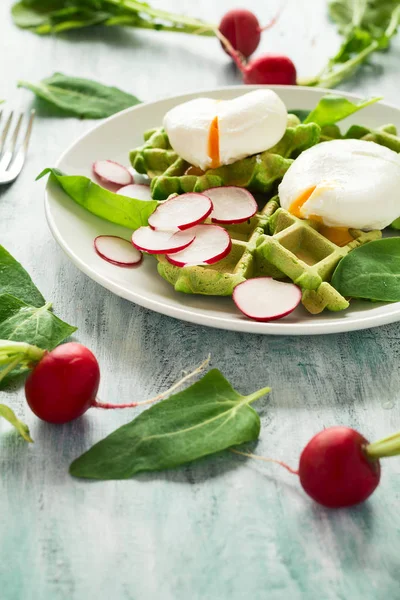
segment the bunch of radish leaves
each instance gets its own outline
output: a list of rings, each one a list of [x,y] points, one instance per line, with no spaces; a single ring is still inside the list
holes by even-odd
[[[392,38],[396,35],[400,21],[400,0],[331,0],[329,4],[329,13],[331,18],[335,23],[344,39],[339,50],[328,62],[325,68],[320,72],[318,76],[307,82],[301,82],[309,85],[323,87],[334,87],[353,74],[359,66],[367,61],[372,53],[376,51],[383,51],[388,49]]]
[[[30,356],[27,348],[31,346],[46,350],[53,349],[74,332],[76,328],[59,319],[51,310],[51,303],[47,303],[22,265],[12,257],[4,247],[0,246],[0,388],[7,384],[29,369]],[[27,441],[31,441],[27,427],[18,420],[10,408],[2,404],[0,408],[0,415],[12,423]],[[13,361],[10,363],[10,355],[15,356],[15,369]]]

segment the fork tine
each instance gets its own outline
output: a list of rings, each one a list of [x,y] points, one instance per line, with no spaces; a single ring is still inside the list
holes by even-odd
[[[33,126],[33,122],[35,117],[36,112],[33,108],[30,113],[29,121],[28,124],[25,136],[23,142],[22,146],[24,151],[24,153],[26,153],[28,148],[32,130]]]
[[[23,113],[21,113],[19,117],[13,134],[11,140],[11,147],[10,149],[13,154],[14,152],[16,147],[18,136],[22,121],[23,117]]]
[[[6,123],[2,134],[0,138],[0,156],[2,154],[9,129],[10,128],[13,117],[13,110],[10,114],[8,119]]]
[[[22,121],[24,115],[21,113],[18,119],[17,124],[12,135],[10,143],[6,147],[3,155],[0,161],[0,170],[4,170],[6,171],[9,167],[13,158],[15,151],[17,143],[18,136]]]

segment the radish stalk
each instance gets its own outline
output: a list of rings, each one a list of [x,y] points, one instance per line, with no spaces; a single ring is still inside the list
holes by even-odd
[[[250,453],[239,451],[231,447],[231,452],[249,458],[266,462],[271,462],[279,465],[286,469],[290,473],[295,475],[299,475],[299,471],[295,470],[285,463],[279,460]]]
[[[397,433],[382,439],[376,442],[368,444],[365,448],[365,452],[369,458],[373,459],[377,459],[386,457],[390,457],[400,455],[400,432]]]
[[[5,377],[9,373],[18,366],[24,366],[28,367],[36,363],[42,359],[46,352],[38,347],[21,342],[15,342],[7,340],[0,340],[0,367],[4,366],[0,372],[0,383]]]

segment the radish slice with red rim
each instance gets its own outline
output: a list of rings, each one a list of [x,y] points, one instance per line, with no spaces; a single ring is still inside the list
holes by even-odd
[[[212,203],[209,197],[203,194],[197,193],[187,193],[172,198],[160,204],[148,220],[149,224],[153,229],[163,231],[173,231],[184,230],[192,227],[205,220],[210,214],[213,208]]]
[[[277,281],[269,277],[261,277],[247,280],[236,286],[233,292],[233,299],[238,309],[248,317],[258,321],[270,321],[279,319],[289,314],[297,307],[301,300],[302,294],[300,288],[294,284]]]
[[[93,172],[98,178],[108,183],[123,186],[134,183],[133,177],[126,167],[114,161],[108,160],[98,160],[93,165]]]
[[[211,214],[211,221],[216,223],[227,224],[234,224],[246,221],[255,215],[259,209],[256,201],[252,194],[246,189],[235,186],[227,186],[225,187],[217,187],[208,189],[203,193],[211,199],[213,206],[213,210]]]
[[[118,190],[117,194],[144,201],[148,201],[152,200],[151,189],[150,191],[150,186],[143,184],[138,184],[134,183],[123,187]]]
[[[133,266],[139,264],[143,257],[142,253],[137,249],[133,247],[131,243],[127,240],[117,236],[102,235],[95,238],[94,243],[94,247],[98,255],[105,260],[115,265],[124,267]]]
[[[232,245],[231,239],[227,231],[221,227],[216,225],[202,224],[194,227],[187,231],[187,233],[192,232],[196,235],[193,243],[185,249],[172,255],[167,254],[166,258],[172,264],[179,267],[200,265],[213,264],[221,260],[228,255],[231,249]]]
[[[152,254],[162,254],[179,252],[191,244],[195,238],[195,234],[194,230],[180,231],[176,233],[161,231],[156,231],[148,227],[143,226],[136,230],[132,236],[132,242],[136,249]]]

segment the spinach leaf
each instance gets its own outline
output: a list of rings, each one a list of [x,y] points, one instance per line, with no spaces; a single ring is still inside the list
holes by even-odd
[[[98,119],[110,116],[120,111],[140,103],[139,99],[115,87],[109,87],[95,81],[68,76],[61,73],[57,73],[37,84],[19,80],[18,86],[31,90],[36,95],[50,104],[64,111],[65,115],[71,115],[81,118]]]
[[[316,123],[322,127],[323,126],[333,124],[372,104],[373,104],[382,99],[377,97],[362,101],[357,104],[341,96],[327,95],[322,98],[314,109],[309,113],[304,122],[305,123]]]
[[[9,294],[18,298],[24,302],[37,307],[42,306],[45,302],[44,298],[34,284],[31,278],[19,262],[14,259],[3,246],[0,246],[0,294]]]
[[[251,403],[270,391],[267,387],[245,397],[236,392],[218,370],[213,369],[194,385],[145,411],[135,419],[96,444],[71,464],[70,473],[76,477],[105,480],[110,479],[127,479],[142,471],[157,471],[175,467],[244,442],[258,439],[260,427],[259,415],[250,407]]]
[[[12,409],[7,406],[3,404],[0,404],[0,416],[7,420],[10,424],[14,426],[17,431],[18,431],[25,441],[33,443],[28,426],[18,419]]]
[[[331,283],[343,296],[389,302],[400,301],[400,238],[387,238],[370,242],[353,250],[340,261],[333,275]]]
[[[106,220],[126,227],[132,230],[136,229],[143,225],[147,225],[148,218],[154,211],[158,204],[158,201],[144,201],[126,197],[112,192],[103,188],[84,176],[71,176],[65,175],[57,169],[46,168],[37,178],[38,180],[50,172],[54,181],[58,183],[67,194],[71,198],[78,204],[93,214]]]
[[[54,348],[73,333],[76,329],[55,316],[50,310],[51,304],[45,304],[43,307],[23,306],[17,311],[13,311],[11,315],[0,323],[0,339],[21,342],[36,346],[42,349],[50,350]]]

